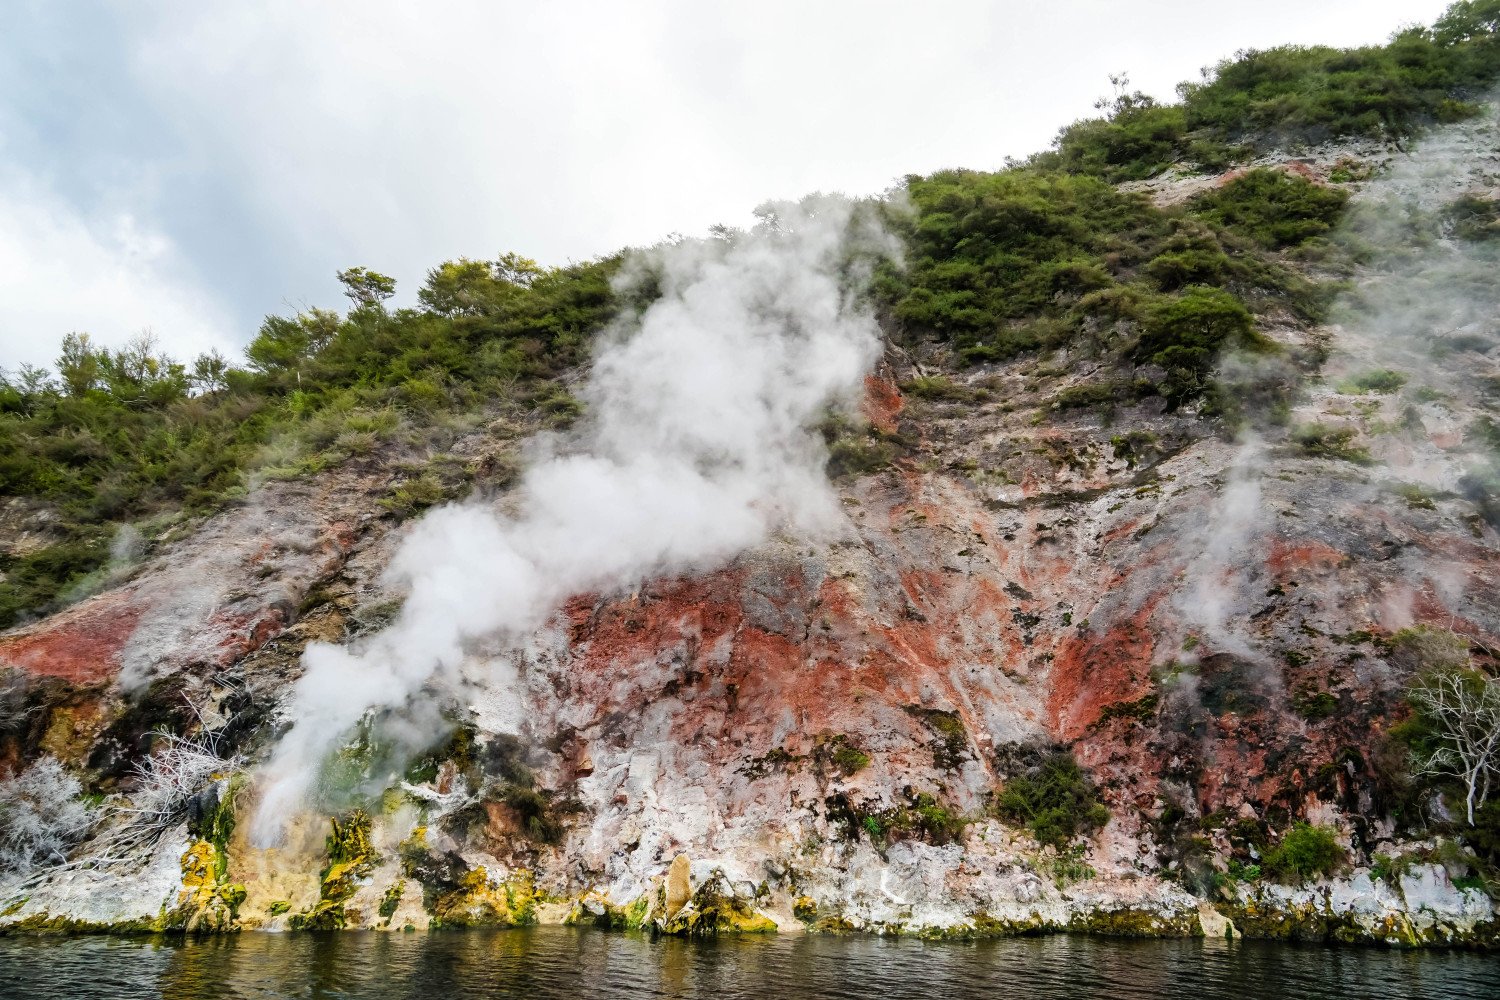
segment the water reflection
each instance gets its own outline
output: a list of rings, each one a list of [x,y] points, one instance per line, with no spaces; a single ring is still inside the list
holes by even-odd
[[[251,934],[194,941],[171,939],[0,939],[0,996],[12,1000],[79,998],[355,998],[436,1000],[449,997],[606,998],[922,998],[932,1000],[1002,997],[1022,999],[1108,996],[1113,999],[1181,996],[1194,998],[1327,997],[1347,1000],[1406,997],[1493,998],[1500,994],[1500,958],[1480,954],[1173,941],[1130,941],[1061,936],[973,942],[933,942],[857,937],[750,937],[697,942],[549,927],[518,931],[399,934],[359,933],[287,935]]]

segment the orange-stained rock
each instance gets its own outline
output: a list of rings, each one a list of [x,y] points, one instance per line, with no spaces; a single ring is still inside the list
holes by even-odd
[[[863,412],[867,420],[880,431],[886,433],[896,433],[898,421],[904,407],[904,399],[887,365],[881,371],[866,376]]]
[[[0,637],[0,663],[9,664],[36,675],[56,677],[80,684],[96,684],[112,680],[119,670],[121,655],[145,609],[137,603],[129,590],[119,590],[105,593],[41,621]]]

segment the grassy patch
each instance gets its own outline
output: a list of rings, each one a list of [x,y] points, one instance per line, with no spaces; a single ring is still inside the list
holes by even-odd
[[[1340,382],[1337,388],[1340,393],[1351,395],[1376,394],[1390,394],[1398,391],[1407,383],[1407,375],[1392,369],[1379,369],[1361,373],[1350,377]]]
[[[1292,444],[1305,456],[1336,459],[1366,466],[1373,461],[1368,450],[1353,443],[1358,433],[1354,429],[1346,427],[1335,427],[1318,423],[1313,423],[1294,428],[1291,435]]]

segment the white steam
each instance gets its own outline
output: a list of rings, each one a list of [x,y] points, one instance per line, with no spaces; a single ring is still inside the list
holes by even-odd
[[[1266,446],[1254,429],[1243,432],[1224,490],[1211,512],[1206,528],[1207,538],[1201,554],[1191,563],[1187,585],[1178,595],[1178,608],[1185,620],[1201,627],[1204,635],[1215,647],[1250,656],[1250,647],[1231,625],[1231,614],[1246,603],[1244,592],[1249,583],[1242,569],[1253,564],[1265,544],[1262,537],[1267,526],[1262,496],[1262,475]]]
[[[818,197],[765,207],[754,230],[727,238],[669,244],[635,256],[620,283],[622,292],[655,284],[659,296],[642,312],[626,314],[605,334],[583,397],[589,415],[576,442],[530,468],[519,489],[519,508],[509,518],[478,502],[438,509],[418,524],[393,558],[387,581],[408,596],[391,628],[347,646],[313,644],[304,655],[305,673],[287,703],[293,725],[263,769],[264,790],[253,833],[261,846],[278,841],[288,816],[308,800],[321,763],[368,711],[422,709],[425,689],[454,679],[481,639],[520,640],[574,594],[631,586],[652,576],[706,571],[782,530],[811,535],[835,523],[838,507],[823,470],[827,452],[813,427],[832,405],[852,404],[880,350],[879,328],[861,301],[860,261],[894,250],[868,209],[839,198]]]
[[[1338,462],[1322,487],[1323,505],[1301,503],[1295,513],[1307,524],[1337,516],[1326,497],[1405,510],[1407,496],[1450,513],[1478,512],[1494,519],[1494,492],[1500,488],[1500,467],[1491,442],[1479,433],[1483,421],[1494,419],[1494,387],[1500,384],[1500,246],[1461,239],[1445,214],[1462,194],[1496,198],[1500,164],[1500,121],[1493,101],[1479,118],[1427,133],[1411,153],[1388,155],[1374,177],[1362,184],[1337,235],[1341,243],[1363,252],[1354,287],[1336,301],[1331,350],[1318,378],[1308,379],[1290,415],[1294,424],[1349,432],[1351,446],[1368,452],[1360,465]],[[1195,558],[1176,599],[1185,622],[1200,627],[1216,647],[1252,658],[1256,644],[1249,617],[1274,517],[1262,494],[1287,498],[1264,478],[1271,468],[1295,468],[1303,462],[1270,413],[1247,406],[1251,426],[1242,437],[1221,495],[1204,516],[1204,529],[1187,539]],[[1466,612],[1476,597],[1468,568],[1411,546],[1392,565],[1380,621],[1395,629],[1411,622],[1413,594],[1426,591],[1452,611]],[[1262,371],[1239,359],[1222,373],[1228,384],[1245,386],[1244,399]],[[1365,391],[1360,382],[1376,374],[1391,378],[1389,387]],[[1323,160],[1339,159],[1358,146],[1323,150]]]

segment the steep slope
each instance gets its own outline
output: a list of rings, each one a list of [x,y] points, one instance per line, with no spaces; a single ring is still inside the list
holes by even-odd
[[[257,849],[245,830],[257,787],[229,777],[271,741],[304,644],[378,628],[398,599],[380,578],[407,528],[374,516],[389,473],[378,461],[346,464],[302,483],[273,483],[162,551],[125,583],[0,638],[14,716],[3,744],[10,765],[47,753],[94,774],[100,792],[139,790],[131,765],[162,740],[152,730],[208,734],[224,765],[156,842],[129,858],[91,858],[18,887],[0,922],[12,927],[391,927],[568,919],[679,930],[799,928],[986,933],[1052,928],[1157,934],[1239,933],[1400,941],[1493,943],[1494,905],[1438,840],[1413,840],[1402,761],[1385,734],[1405,717],[1404,686],[1434,641],[1490,665],[1500,626],[1500,536],[1472,427],[1493,412],[1495,313],[1483,287],[1432,310],[1474,259],[1448,234],[1409,254],[1366,257],[1330,326],[1272,314],[1259,327],[1282,350],[1227,365],[1224,382],[1251,402],[1238,429],[1157,395],[1072,404],[1068,390],[1097,383],[1099,362],[1082,351],[1045,367],[1034,355],[961,367],[943,340],[894,341],[866,387],[865,418],[896,454],[888,468],[841,476],[842,523],[828,540],[775,539],[707,576],[652,580],[632,592],[577,595],[520,649],[473,649],[448,738],[416,764],[385,758],[378,718],[339,751],[345,812],[302,815],[281,847]],[[1391,199],[1436,211],[1466,192],[1493,190],[1500,158],[1494,113],[1440,134],[1410,158],[1378,144],[1345,144],[1263,163],[1324,182],[1338,169],[1372,173],[1355,197],[1355,223],[1387,225]],[[1243,875],[1298,821],[1333,829],[1349,865],[1304,887]],[[1019,812],[1006,789],[1067,783],[1063,835]],[[1144,185],[1163,204],[1233,180],[1182,175]],[[1267,379],[1297,386],[1290,412],[1253,402]],[[454,446],[460,456],[492,455],[508,446],[480,429]],[[1362,377],[1391,369],[1403,379],[1390,393],[1362,389]],[[103,838],[138,821],[127,811],[105,820]]]

